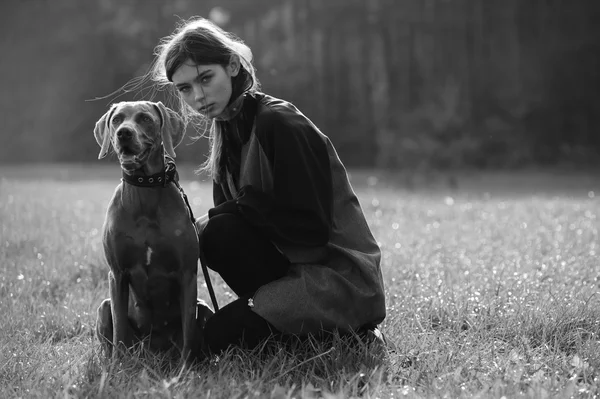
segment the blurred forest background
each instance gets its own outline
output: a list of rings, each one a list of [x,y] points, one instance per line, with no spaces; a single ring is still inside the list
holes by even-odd
[[[86,101],[108,94],[146,72],[159,39],[172,32],[179,19],[197,15],[213,18],[218,24],[242,37],[253,49],[257,71],[265,92],[293,102],[333,140],[346,165],[357,167],[408,168],[511,168],[541,165],[587,167],[600,163],[600,0],[172,0],[3,0],[0,4],[0,80],[3,93],[0,97],[0,161],[6,163],[29,162],[97,162],[98,147],[91,134],[95,122],[105,111],[111,100]],[[205,159],[206,139],[193,143],[188,137],[179,148],[177,160],[199,164]]]

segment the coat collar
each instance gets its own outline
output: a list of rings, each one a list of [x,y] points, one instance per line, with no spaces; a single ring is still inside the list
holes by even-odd
[[[214,118],[215,120],[220,121],[229,121],[236,117],[240,112],[243,106],[245,97],[245,93],[244,93],[231,102],[224,110],[221,114]]]

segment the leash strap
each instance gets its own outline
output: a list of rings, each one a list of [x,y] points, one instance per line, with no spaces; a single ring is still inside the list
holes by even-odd
[[[202,254],[200,254],[200,261],[202,270],[207,287],[215,312],[219,311],[219,308],[214,291],[208,270],[205,260],[203,258]],[[171,181],[176,185],[179,190],[182,197],[188,209],[190,218],[196,232],[199,242],[199,246],[201,238],[197,227],[195,222],[195,218],[187,196],[178,181],[177,177]]]

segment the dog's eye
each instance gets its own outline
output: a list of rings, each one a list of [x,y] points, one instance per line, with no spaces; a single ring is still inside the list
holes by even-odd
[[[149,123],[153,122],[152,118],[150,116],[146,115],[142,115],[141,120],[146,123]]]
[[[117,116],[114,116],[112,120],[112,124],[115,125],[121,123],[123,119],[122,118],[120,115],[115,115]]]

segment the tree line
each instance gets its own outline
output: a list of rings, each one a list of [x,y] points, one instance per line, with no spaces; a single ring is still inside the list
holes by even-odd
[[[588,0],[572,2],[557,0],[260,0],[155,1],[121,0],[74,1],[10,0],[0,4],[0,46],[3,56],[0,73],[5,94],[0,99],[1,134],[0,162],[93,161],[98,149],[91,133],[95,121],[106,109],[112,98],[89,101],[107,95],[146,71],[159,38],[170,33],[179,19],[196,15],[209,16],[244,39],[253,49],[259,78],[265,91],[293,102],[329,136],[348,165],[389,168],[424,167],[514,167],[542,164],[596,164],[600,150],[599,119],[600,66],[599,2]],[[202,163],[207,147],[205,140],[187,140],[179,150],[182,161]],[[134,98],[132,92],[118,99]]]

